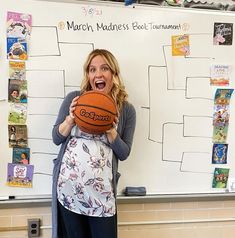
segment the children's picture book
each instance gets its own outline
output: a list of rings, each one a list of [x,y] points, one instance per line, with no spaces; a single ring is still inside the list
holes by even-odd
[[[27,81],[25,80],[17,80],[9,79],[8,94],[8,100],[9,102],[20,103],[27,103]]]
[[[212,188],[226,188],[227,186],[228,179],[229,175],[229,168],[215,168],[213,176]]]
[[[9,147],[27,147],[28,142],[27,133],[27,126],[25,125],[8,125],[8,131],[9,143]]]
[[[227,164],[227,158],[228,144],[213,144],[212,159],[212,164]]]
[[[213,86],[227,86],[229,85],[229,81],[231,76],[232,66],[230,65],[224,65],[214,64],[216,65],[212,65],[210,71],[210,84]]]
[[[21,61],[9,61],[9,79],[16,80],[24,80],[26,79],[26,75],[25,62]]]
[[[12,37],[28,39],[29,38],[31,34],[32,20],[32,15],[24,13],[21,13],[8,11],[7,14],[7,37]]]
[[[7,38],[7,58],[10,60],[16,60],[23,61],[27,60],[28,56],[27,47],[27,42],[19,38]]]
[[[189,39],[189,35],[175,35],[177,36],[172,36],[172,55],[175,56],[186,56],[190,54]]]
[[[215,126],[223,126],[228,125],[229,121],[229,105],[225,104],[215,104],[214,107],[213,124]]]
[[[214,103],[217,104],[227,104],[227,106],[230,102],[231,97],[234,90],[235,89],[217,89],[215,95]]]
[[[30,148],[25,148],[15,147],[13,148],[12,163],[15,164],[29,164],[30,154]]]
[[[213,143],[226,143],[228,131],[228,125],[224,125],[226,126],[214,126],[213,129]]]
[[[214,27],[213,42],[214,45],[232,45],[233,35],[233,23],[214,23]]]
[[[12,125],[14,124],[23,125],[26,123],[27,115],[27,104],[23,103],[10,103],[10,108],[8,118],[8,123]]]
[[[10,186],[26,188],[31,188],[32,186],[33,174],[34,170],[34,166],[32,165],[28,165],[18,164],[8,163],[7,180],[7,185]]]

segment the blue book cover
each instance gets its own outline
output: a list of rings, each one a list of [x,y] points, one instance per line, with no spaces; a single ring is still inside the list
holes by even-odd
[[[212,164],[227,164],[227,158],[228,144],[213,144],[212,160]]]
[[[27,45],[26,41],[19,38],[13,38],[9,37],[11,38],[7,38],[7,58],[11,60],[18,60],[23,61],[27,60],[28,56],[27,49]]]
[[[15,147],[14,146],[13,151],[12,163],[17,164],[29,164],[30,154],[30,148],[21,148]]]

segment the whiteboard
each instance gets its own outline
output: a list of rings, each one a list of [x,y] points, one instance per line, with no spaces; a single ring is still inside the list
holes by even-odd
[[[118,59],[126,88],[129,94],[129,101],[136,107],[137,117],[137,125],[131,154],[127,160],[119,163],[119,169],[122,175],[118,187],[119,195],[126,186],[146,186],[147,194],[161,194],[224,193],[226,189],[212,189],[212,181],[214,168],[219,166],[211,163],[213,125],[212,127],[214,97],[217,87],[210,85],[210,64],[229,64],[233,67],[229,88],[234,88],[235,82],[235,53],[234,38],[231,46],[221,45],[217,46],[213,45],[213,28],[215,22],[235,23],[234,14],[209,11],[144,6],[138,5],[126,7],[122,4],[107,4],[92,2],[65,3],[25,0],[8,0],[1,4],[0,15],[0,66],[1,70],[0,79],[0,125],[0,153],[1,157],[0,176],[0,196],[29,196],[33,197],[50,196],[51,192],[51,175],[53,166],[52,161],[57,155],[59,148],[52,143],[51,130],[61,103],[66,94],[73,90],[78,90],[82,77],[82,67],[88,53],[95,48],[105,48],[111,51]],[[12,160],[12,149],[8,145],[8,116],[9,104],[7,100],[8,94],[8,62],[6,55],[6,45],[5,30],[7,11],[11,11],[32,14],[33,24],[31,37],[29,43],[29,58],[26,62],[26,78],[28,82],[28,94],[27,115],[28,141],[31,152],[30,161],[34,166],[33,188],[18,188],[6,186],[7,164]],[[233,95],[230,102],[230,115],[228,137],[228,163],[219,167],[230,168],[230,178],[235,179],[235,150],[234,146],[235,136],[235,100]],[[190,55],[186,57],[173,57],[171,51],[171,36],[188,34],[190,38]]]

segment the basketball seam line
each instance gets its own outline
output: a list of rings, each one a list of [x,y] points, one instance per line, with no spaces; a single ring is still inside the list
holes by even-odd
[[[107,124],[103,125],[101,125],[93,124],[83,120],[75,114],[74,114],[76,118],[85,123],[90,125],[95,126],[102,127],[112,125],[112,123]]]
[[[87,106],[87,107],[99,109],[107,112],[115,116],[116,116],[116,113],[114,113],[106,109],[99,107],[91,105],[83,104],[80,104],[76,105],[76,107],[81,106]]]
[[[95,91],[86,91],[85,93],[81,95],[81,96],[89,94],[94,94],[101,95],[107,98],[112,100],[113,102],[114,104],[114,102],[113,98],[103,93]]]

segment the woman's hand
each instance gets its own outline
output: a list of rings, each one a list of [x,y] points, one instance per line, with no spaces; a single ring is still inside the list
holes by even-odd
[[[119,121],[118,117],[119,116],[115,117],[113,124],[113,127],[110,129],[106,131],[106,135],[109,142],[110,143],[112,143],[116,138],[118,133],[117,130],[118,125]]]
[[[77,103],[77,101],[79,97],[80,96],[78,96],[74,98],[71,103],[69,109],[69,114],[66,118],[66,123],[67,121],[68,125],[72,125],[73,127],[75,125],[74,118],[75,118],[74,113]]]
[[[61,123],[59,127],[59,132],[64,136],[68,136],[70,134],[72,127],[75,125],[74,116],[75,118],[74,113],[77,103],[77,99],[78,101],[79,96],[78,96],[74,98],[71,103],[69,109],[69,115],[65,118],[64,122]]]

